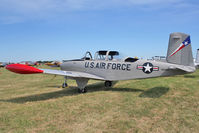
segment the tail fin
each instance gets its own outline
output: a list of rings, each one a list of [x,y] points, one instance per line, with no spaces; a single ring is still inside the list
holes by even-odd
[[[166,57],[167,62],[174,64],[182,65],[186,66],[190,66],[194,67],[193,57],[192,52],[191,44],[190,35],[189,35],[182,33],[172,33],[171,35],[170,33],[169,46],[168,45],[167,59]]]

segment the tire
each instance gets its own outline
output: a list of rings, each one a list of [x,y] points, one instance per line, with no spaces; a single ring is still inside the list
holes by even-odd
[[[64,88],[68,87],[67,83],[63,83],[62,86],[62,88]]]
[[[105,81],[105,87],[112,87],[112,82],[110,81]]]
[[[87,89],[86,88],[82,89],[79,89],[78,87],[78,93],[86,93],[87,91]]]
[[[86,93],[87,91],[86,87],[85,89],[84,87],[84,92],[82,93]]]

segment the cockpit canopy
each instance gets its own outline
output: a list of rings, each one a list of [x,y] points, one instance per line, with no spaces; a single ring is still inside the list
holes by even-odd
[[[94,60],[121,60],[122,58],[121,59],[120,55],[118,51],[107,51],[103,50],[101,51],[97,51],[95,54]],[[92,54],[90,52],[86,52],[85,57],[84,55],[83,59],[88,60],[93,60]]]
[[[119,60],[122,59],[118,56],[120,55],[119,52],[115,51],[97,51],[95,54],[95,60]]]
[[[86,52],[85,56],[81,59],[87,60],[100,60],[113,61],[121,61],[122,59],[122,58],[118,51],[112,51],[100,50],[102,51],[97,51],[95,54],[95,55],[94,59],[93,58],[91,53],[90,52]],[[128,62],[134,62],[138,60],[138,58],[133,58],[130,57],[123,59],[123,61]]]

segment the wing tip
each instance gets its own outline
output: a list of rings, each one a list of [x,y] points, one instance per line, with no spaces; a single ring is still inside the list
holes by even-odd
[[[8,70],[15,73],[22,74],[30,74],[43,73],[44,71],[34,67],[21,64],[9,64],[11,65],[7,65],[6,68]]]

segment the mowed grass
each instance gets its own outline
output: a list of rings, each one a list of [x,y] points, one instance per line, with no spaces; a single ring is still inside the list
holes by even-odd
[[[62,76],[44,75],[20,75],[12,73],[4,69],[0,69],[0,133],[21,133],[25,132],[30,133],[55,133],[53,132],[61,133],[74,132],[79,133],[102,132],[106,133],[115,132],[130,132],[172,133],[180,132],[185,133],[199,133],[199,70],[192,74],[183,75],[171,77],[164,77],[138,80],[120,81],[115,84],[113,88],[105,88],[102,81],[89,80],[88,93],[84,94],[78,94],[75,81],[69,80],[68,83],[71,86],[62,90],[61,85],[64,80]]]

